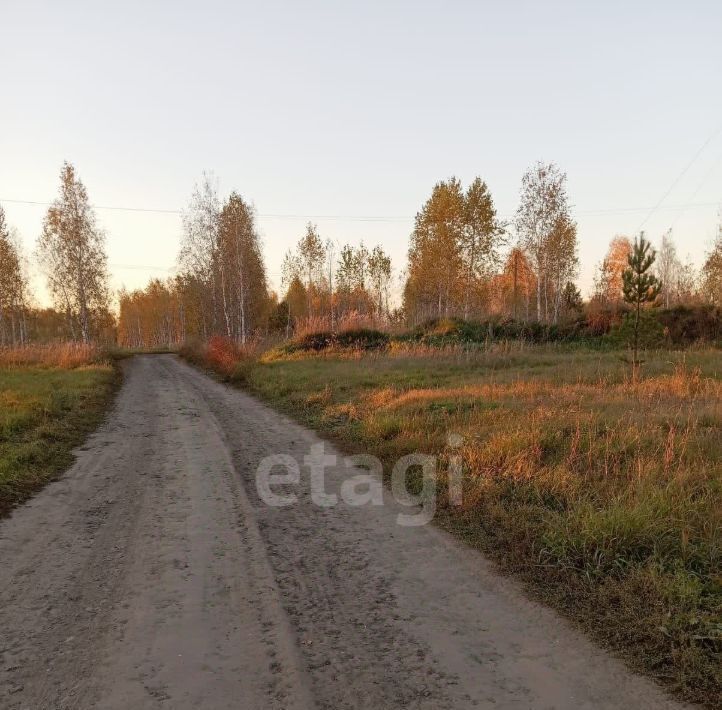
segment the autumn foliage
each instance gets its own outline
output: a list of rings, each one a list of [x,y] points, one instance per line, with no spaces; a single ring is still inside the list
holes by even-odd
[[[214,176],[204,174],[182,215],[182,235],[176,275],[163,280],[151,279],[145,287],[113,294],[109,289],[105,235],[98,225],[88,194],[73,165],[63,164],[59,194],[46,213],[35,256],[47,280],[52,307],[38,307],[29,288],[29,263],[16,233],[0,207],[0,345],[77,340],[117,344],[130,349],[177,349],[186,341],[205,342],[218,335],[242,345],[273,334],[290,339],[306,334],[368,328],[393,333],[416,327],[432,319],[459,319],[473,323],[509,321],[563,328],[585,320],[587,332],[601,336],[624,324],[625,309],[621,279],[633,244],[628,236],[615,235],[597,270],[592,293],[585,303],[575,281],[578,274],[577,231],[565,173],[553,163],[534,163],[522,178],[519,205],[512,223],[499,218],[489,185],[479,177],[464,187],[455,176],[436,183],[415,218],[405,268],[395,270],[384,245],[348,244],[331,239],[310,222],[283,260],[279,294],[270,290],[261,240],[252,203],[234,191],[221,197]],[[722,228],[699,273],[689,260],[681,262],[670,229],[662,236],[654,271],[664,284],[659,303],[668,310],[722,305]],[[704,317],[685,333],[702,332],[711,340],[708,318]],[[683,330],[664,324],[671,334]],[[686,323],[697,317],[687,312]]]

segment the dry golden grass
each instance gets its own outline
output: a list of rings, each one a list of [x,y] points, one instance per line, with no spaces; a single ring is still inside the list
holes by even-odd
[[[346,330],[353,330],[361,328],[377,329],[381,326],[387,331],[386,325],[378,320],[364,313],[353,311],[339,318],[334,319],[333,322],[329,316],[314,316],[298,319],[294,332],[294,337],[300,338],[306,335],[326,331],[335,331],[340,332]]]
[[[70,369],[94,363],[101,357],[101,352],[96,345],[72,342],[62,342],[42,345],[32,345],[17,347],[6,347],[0,348],[0,367],[55,367],[65,369]]]

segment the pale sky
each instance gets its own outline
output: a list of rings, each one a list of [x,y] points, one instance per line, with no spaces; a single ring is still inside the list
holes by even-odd
[[[722,195],[722,2],[697,2],[393,2],[44,2],[0,0],[0,200],[29,252],[34,248],[45,208],[5,200],[51,201],[56,197],[62,161],[73,162],[95,205],[168,210],[182,209],[204,170],[216,173],[224,194],[235,188],[257,208],[271,283],[277,287],[282,254],[298,240],[308,219],[315,221],[322,236],[341,242],[383,244],[398,271],[404,267],[413,217],[437,181],[456,174],[465,184],[478,174],[487,182],[502,217],[515,213],[522,173],[537,160],[554,161],[568,174],[568,189],[579,227],[582,289],[588,292],[597,265],[615,233],[634,234],[642,224],[654,241],[671,226],[680,252],[700,263],[716,232]],[[113,287],[141,287],[152,277],[173,273],[182,228],[178,214],[97,210],[107,234]],[[646,217],[673,185],[659,209]]]

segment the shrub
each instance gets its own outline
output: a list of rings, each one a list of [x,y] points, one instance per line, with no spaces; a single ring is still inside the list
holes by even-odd
[[[658,312],[651,310],[645,310],[640,313],[639,336],[639,347],[643,348],[652,349],[663,347],[665,343],[665,329],[660,321]],[[627,313],[621,324],[613,329],[609,338],[618,345],[631,347],[634,337],[634,314]]]
[[[722,311],[712,306],[697,306],[693,307],[681,305],[673,308],[659,311],[658,318],[665,331],[668,340],[674,345],[688,345],[699,341],[714,342],[722,341]]]
[[[394,336],[395,341],[435,347],[486,343],[490,341],[517,340],[535,344],[556,343],[582,343],[588,346],[605,347],[626,345],[631,337],[630,313],[626,310],[602,310],[596,309],[585,317],[581,317],[574,321],[557,324],[516,321],[512,319],[496,318],[475,322],[453,318],[431,319],[403,334]],[[640,343],[642,347],[687,346],[697,342],[722,343],[722,309],[711,306],[678,306],[670,309],[650,309],[643,313],[642,333]]]
[[[377,330],[366,328],[359,328],[357,329],[351,329],[339,332],[335,338],[335,343],[338,347],[368,350],[382,349],[388,346],[390,339],[388,334]]]
[[[226,337],[214,335],[206,345],[196,342],[187,342],[179,350],[179,355],[186,360],[198,366],[208,368],[230,381],[241,383],[247,379],[247,374],[254,360],[254,352],[255,344],[244,346]]]
[[[331,347],[334,341],[334,334],[330,332],[322,331],[306,334],[291,342],[292,349],[295,351],[299,350],[304,351],[319,351]]]
[[[479,322],[465,321],[458,319],[434,319],[426,322],[398,339],[433,346],[483,343],[495,340],[522,340],[532,343],[543,343],[572,341],[593,338],[594,334],[589,330],[587,322],[583,319],[560,325],[544,324],[536,322],[526,322],[498,318]]]
[[[305,334],[282,347],[283,353],[290,354],[296,352],[317,352],[333,348],[369,350],[383,349],[388,346],[390,339],[387,334],[377,330],[364,328],[346,330],[336,333],[325,331]]]
[[[722,342],[722,311],[712,306],[680,306],[668,309],[652,309],[643,312],[642,317],[640,346],[648,348],[662,347],[665,345],[683,347],[699,342],[717,343]],[[612,328],[609,339],[618,344],[626,344],[631,336],[631,324],[628,314],[618,326]]]
[[[234,342],[228,338],[220,336],[212,336],[208,343],[206,350],[206,359],[210,367],[225,374],[230,374],[236,363],[244,357],[244,353],[240,347]]]

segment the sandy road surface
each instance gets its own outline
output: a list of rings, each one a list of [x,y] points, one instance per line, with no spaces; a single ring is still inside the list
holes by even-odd
[[[311,504],[308,485],[297,487],[299,502],[286,508],[268,508],[258,497],[254,476],[258,460],[271,453],[289,453],[301,460],[317,437],[247,396],[215,382],[170,356],[147,356],[126,362],[126,381],[107,423],[85,444],[73,469],[0,524],[0,708],[170,708],[246,709],[345,708],[535,708],[677,708],[647,681],[632,675],[567,626],[555,614],[527,600],[509,581],[497,577],[480,555],[461,546],[434,528],[406,528],[396,525],[397,506],[320,508]],[[331,491],[349,471],[342,467],[327,474]]]

